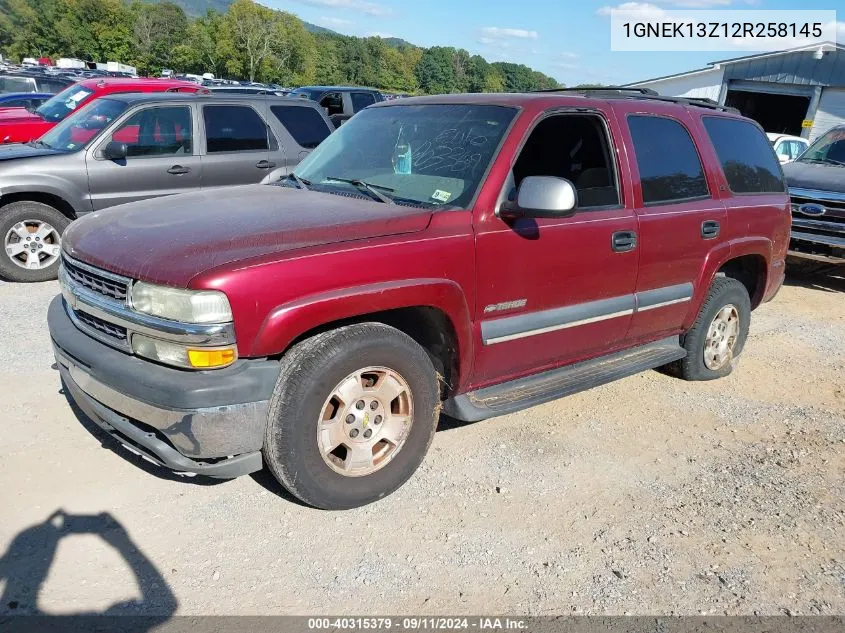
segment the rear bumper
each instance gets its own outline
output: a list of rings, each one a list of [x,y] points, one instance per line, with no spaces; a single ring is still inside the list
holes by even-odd
[[[50,305],[48,319],[57,364],[69,396],[93,421],[131,450],[160,465],[178,471],[228,478],[259,470],[269,402],[279,369],[277,363],[267,360],[242,360],[223,370],[194,372],[165,367],[119,351],[88,336],[75,327],[67,313],[61,297],[56,297]]]

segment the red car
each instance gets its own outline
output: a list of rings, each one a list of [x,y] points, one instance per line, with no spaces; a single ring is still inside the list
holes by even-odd
[[[135,202],[76,220],[62,236],[62,295],[51,303],[48,319],[57,362],[67,393],[91,419],[134,453],[172,470],[227,478],[267,467],[294,496],[316,507],[338,509],[370,503],[396,490],[422,463],[442,411],[458,420],[473,421],[510,413],[651,368],[664,367],[686,381],[709,380],[729,375],[747,340],[752,309],[773,298],[782,284],[790,230],[790,204],[779,161],[759,124],[711,102],[670,98],[622,88],[545,94],[461,95],[418,97],[375,104],[353,116],[276,185],[252,185]],[[687,408],[681,405],[670,424],[681,424]],[[493,425],[486,441],[499,442]],[[641,406],[634,391],[628,404]]]
[[[80,81],[70,86],[50,99],[34,111],[30,111],[22,107],[0,109],[0,143],[22,143],[38,138],[77,109],[95,99],[108,94],[134,92],[196,92],[202,88],[198,84],[175,80],[151,79],[97,78]]]

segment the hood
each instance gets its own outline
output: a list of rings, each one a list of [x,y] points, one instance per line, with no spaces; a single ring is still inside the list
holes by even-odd
[[[93,213],[73,222],[63,235],[63,248],[71,256],[89,264],[127,276],[157,283],[185,287],[194,276],[219,266],[256,257],[281,253],[301,248],[420,231],[427,227],[431,217],[431,210],[382,203],[357,198],[269,185],[250,185],[241,187],[221,188],[133,203]]]
[[[0,109],[0,125],[25,123],[30,122],[41,122],[45,121],[42,117],[22,107],[4,107]]]
[[[42,156],[61,154],[63,152],[56,150],[24,144],[12,143],[14,144],[0,144],[0,161],[25,158],[30,158]]]
[[[834,192],[845,193],[845,167],[818,163],[808,163],[796,161],[782,166],[789,187],[809,189]]]

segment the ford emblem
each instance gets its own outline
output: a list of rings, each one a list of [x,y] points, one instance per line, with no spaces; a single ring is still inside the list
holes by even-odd
[[[803,204],[798,207],[798,211],[802,214],[808,216],[820,216],[824,215],[826,211],[825,207],[819,204],[809,203],[807,204]]]

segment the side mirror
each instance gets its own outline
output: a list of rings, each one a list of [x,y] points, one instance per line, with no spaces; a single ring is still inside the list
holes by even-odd
[[[110,160],[121,160],[127,158],[128,150],[126,143],[115,141],[110,141],[104,148],[102,151],[103,158]]]
[[[524,217],[529,218],[559,218],[572,216],[577,206],[577,193],[573,184],[567,179],[550,176],[530,176],[523,179],[518,189],[516,203],[508,202],[502,204],[498,215],[503,218],[512,219]]]

